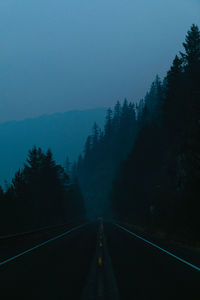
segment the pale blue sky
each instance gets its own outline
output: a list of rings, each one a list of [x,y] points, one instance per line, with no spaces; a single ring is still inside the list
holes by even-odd
[[[38,116],[45,113],[62,112],[73,109],[84,109],[96,107],[113,105],[116,101],[126,97],[130,100],[137,100],[143,96],[157,73],[163,77],[176,53],[180,50],[187,31],[192,23],[200,24],[200,1],[195,0],[74,0],[0,0],[0,122],[8,120]]]

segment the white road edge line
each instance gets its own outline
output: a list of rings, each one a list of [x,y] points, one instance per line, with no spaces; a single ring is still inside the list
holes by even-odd
[[[0,261],[0,266],[1,266],[22,256],[34,250],[47,244],[64,236],[69,234],[70,233],[87,225],[87,223],[85,223],[85,224],[77,226],[67,231],[52,238],[35,246],[20,253],[1,262]]]
[[[164,249],[144,238],[143,238],[140,236],[130,231],[124,227],[116,223],[113,224],[118,227],[132,235],[136,237],[153,246],[160,250],[176,259],[189,266],[198,271],[200,271],[200,268],[179,257]]]

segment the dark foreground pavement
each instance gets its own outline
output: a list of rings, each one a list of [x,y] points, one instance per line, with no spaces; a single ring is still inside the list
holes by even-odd
[[[157,299],[161,300],[168,299],[200,299],[200,272],[174,258],[160,250],[152,246],[140,239],[131,235],[127,232],[111,224],[106,226],[107,241],[112,262],[113,269],[117,282],[119,291],[120,299],[124,300],[135,299],[143,300],[144,299]]]
[[[64,299],[79,300],[89,271],[91,259],[96,247],[96,227],[93,223],[92,225],[88,225],[56,240],[30,252],[4,265],[0,266],[0,299],[22,299],[47,300],[52,299],[57,300]]]
[[[200,272],[174,258],[160,250],[131,235],[113,224],[109,223],[104,224],[100,221],[98,224],[94,223],[89,224],[78,229],[17,258],[3,265],[0,265],[0,299],[25,299],[44,300],[48,299],[93,300],[122,300],[137,299],[142,300],[157,299],[161,300],[168,299],[200,299]]]

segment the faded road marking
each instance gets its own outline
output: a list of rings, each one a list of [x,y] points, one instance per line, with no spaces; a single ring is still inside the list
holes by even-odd
[[[80,225],[73,228],[67,231],[52,238],[33,247],[18,254],[1,262],[0,261],[0,266],[1,266],[20,257],[38,248],[43,246],[60,238],[66,235],[67,235],[72,232],[85,226],[87,225],[85,224],[81,225]]]
[[[178,260],[187,265],[198,271],[200,271],[200,268],[179,257],[164,249],[154,243],[151,242],[144,238],[143,238],[140,236],[130,231],[124,227],[116,223],[113,224],[118,227],[132,235],[136,237],[153,246],[162,251]]]

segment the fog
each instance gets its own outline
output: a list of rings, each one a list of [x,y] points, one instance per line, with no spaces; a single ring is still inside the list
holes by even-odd
[[[121,100],[125,97],[132,101],[136,101],[143,96],[157,73],[163,78],[174,56],[179,50],[186,33],[193,22],[199,24],[200,2],[195,0],[170,0],[166,1],[154,0],[106,0],[64,0],[36,0],[32,1],[22,0],[1,0],[0,5],[0,37],[1,41],[0,54],[0,122],[11,120],[17,120],[57,112],[62,112],[73,109],[85,109],[113,105],[117,100]]]

